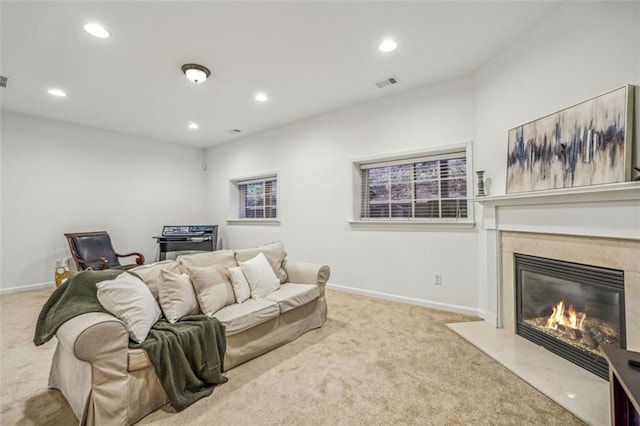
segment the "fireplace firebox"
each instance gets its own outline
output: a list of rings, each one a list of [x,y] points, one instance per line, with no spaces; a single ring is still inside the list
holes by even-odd
[[[515,254],[516,278],[516,333],[536,343],[603,378],[608,379],[608,365],[601,353],[600,346],[604,344],[626,349],[624,311],[624,271],[609,269],[519,254]]]

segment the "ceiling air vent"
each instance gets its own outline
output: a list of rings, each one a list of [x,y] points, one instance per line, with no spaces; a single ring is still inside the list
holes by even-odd
[[[391,76],[382,80],[375,82],[374,83],[376,87],[381,88],[399,83],[399,79],[395,76]]]
[[[8,86],[8,82],[9,78],[5,76],[0,76],[0,87],[6,88]]]

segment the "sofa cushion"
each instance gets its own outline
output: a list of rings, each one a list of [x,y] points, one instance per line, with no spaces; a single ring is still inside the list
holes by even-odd
[[[231,335],[239,333],[252,327],[276,317],[280,314],[277,302],[270,301],[265,299],[260,300],[250,299],[241,304],[235,304],[226,306],[213,315],[226,327],[225,332],[226,335]]]
[[[277,302],[279,307],[280,313],[286,312],[308,303],[316,299],[321,295],[317,285],[286,283],[279,286],[281,287],[264,298],[267,300]]]
[[[135,272],[145,283],[149,288],[155,299],[159,301],[159,294],[158,290],[162,277],[161,272],[164,270],[175,273],[180,273],[180,269],[178,263],[174,260],[167,260],[137,267],[130,269],[131,272]]]
[[[251,297],[251,292],[249,284],[245,276],[240,267],[229,268],[229,271],[231,282],[235,296],[236,303],[242,303]]]
[[[149,289],[141,279],[131,274],[124,272],[112,280],[106,280],[96,283],[98,299],[105,309],[120,320],[126,325],[130,338],[139,343],[145,340],[152,326],[162,315],[159,307]]]
[[[211,316],[220,309],[235,302],[235,297],[227,269],[223,265],[219,264],[214,266],[201,267],[193,266],[186,266],[190,278],[202,313],[206,315]]]
[[[183,272],[187,273],[187,266],[205,267],[208,266],[221,265],[226,269],[238,266],[235,257],[233,250],[217,250],[219,251],[206,252],[177,256],[177,261],[182,271]]]
[[[255,257],[259,253],[263,253],[269,262],[274,272],[278,277],[281,283],[287,282],[287,274],[283,267],[283,262],[287,255],[285,249],[283,242],[278,241],[255,248],[247,249],[239,249],[235,251],[235,258],[238,263],[247,261]]]
[[[133,349],[129,348],[127,354],[128,362],[128,366],[127,370],[130,372],[142,369],[148,367],[152,365],[147,353],[144,349],[139,348]]]
[[[248,282],[250,287],[251,298],[256,299],[261,299],[270,293],[278,289],[280,285],[279,279],[273,271],[266,258],[263,253],[258,253],[258,255],[251,259],[240,263],[240,267]]]
[[[183,317],[189,315],[197,314],[199,311],[199,306],[188,274],[179,274],[164,270],[162,272],[163,281],[161,281],[159,288],[159,299],[161,308],[167,320],[171,323],[175,323]]]

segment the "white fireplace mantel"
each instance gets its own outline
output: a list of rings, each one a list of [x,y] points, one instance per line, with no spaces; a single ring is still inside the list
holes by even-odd
[[[633,181],[621,183],[550,190],[489,196],[470,198],[471,201],[477,202],[484,206],[536,205],[543,204],[562,204],[580,202],[603,202],[633,200],[640,200],[640,181]]]
[[[614,184],[493,196],[477,197],[472,199],[482,206],[479,222],[481,227],[487,230],[533,232],[640,240],[640,181]]]

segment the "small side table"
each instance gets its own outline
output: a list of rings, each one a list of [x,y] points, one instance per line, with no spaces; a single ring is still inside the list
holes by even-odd
[[[640,353],[614,347],[603,345],[602,348],[605,358],[609,365],[609,375],[611,406],[611,421],[612,426],[624,426],[629,425],[636,426],[640,426],[640,370],[632,368],[628,365],[628,359],[634,359],[640,361]]]

